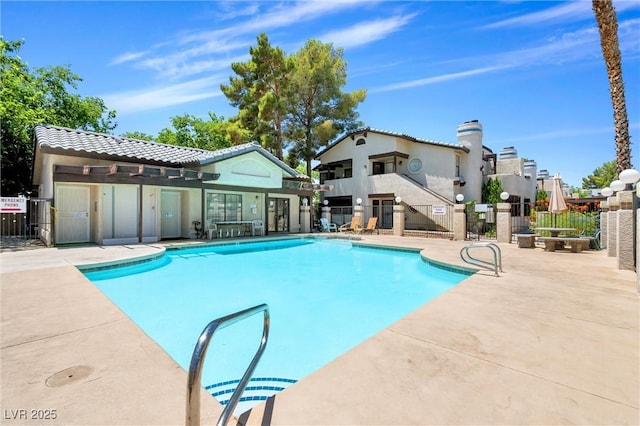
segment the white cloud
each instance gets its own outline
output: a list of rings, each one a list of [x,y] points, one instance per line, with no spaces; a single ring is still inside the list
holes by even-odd
[[[228,68],[232,62],[246,60],[249,47],[256,42],[254,38],[257,33],[313,20],[331,14],[338,13],[347,9],[371,5],[377,1],[370,0],[321,1],[301,1],[294,3],[253,3],[241,8],[234,8],[239,2],[224,3],[222,8],[225,19],[236,13],[236,18],[243,16],[251,16],[249,20],[239,22],[235,18],[232,25],[214,30],[200,31],[177,35],[173,39],[157,44],[145,52],[126,53],[115,58],[111,63],[116,64],[131,63],[135,68],[155,70],[160,78],[174,78],[187,77],[203,72]],[[392,25],[402,25],[402,17],[378,22],[378,28],[382,31],[392,32]],[[259,13],[258,5],[268,4],[269,10],[264,13]],[[220,20],[211,26],[219,26]],[[244,39],[248,34],[253,37]]]
[[[118,65],[123,63],[130,62],[134,61],[144,56],[147,52],[143,51],[141,52],[129,52],[121,55],[113,59],[109,64],[110,65]]]
[[[481,27],[485,29],[491,29],[509,27],[518,27],[535,25],[540,24],[551,24],[559,20],[579,19],[583,19],[589,16],[593,16],[590,1],[573,1],[554,7],[504,20],[489,24]]]
[[[181,104],[222,95],[219,89],[219,84],[224,81],[224,76],[216,76],[203,78],[168,86],[158,87],[141,90],[130,91],[108,94],[101,96],[107,105],[116,110],[119,114],[150,110]]]
[[[558,21],[567,22],[589,19],[595,19],[591,1],[580,0],[578,1],[572,1],[540,11],[527,14],[485,25],[482,29],[492,29],[510,27],[520,27],[538,25],[556,25]],[[640,7],[640,3],[636,1],[623,1],[614,1],[614,6],[617,13],[633,9]]]
[[[320,36],[319,39],[325,42],[330,42],[339,47],[354,47],[364,45],[384,38],[389,34],[398,31],[408,24],[415,15],[397,16],[385,19],[380,19],[372,21],[359,23],[349,28],[332,31]]]
[[[497,54],[462,58],[449,62],[449,66],[462,63],[491,64],[471,69],[386,85],[370,89],[368,93],[385,92],[422,86],[510,69],[539,67],[594,59],[602,60],[598,28],[593,26],[581,30],[565,33],[559,36],[545,40],[535,47],[502,52]],[[640,48],[640,42],[637,38],[640,25],[640,19],[620,22],[619,41],[622,50],[630,54],[637,54]]]
[[[439,83],[447,81],[455,80],[472,76],[494,72],[506,68],[505,66],[490,66],[488,67],[479,68],[441,75],[391,84],[375,88],[368,90],[369,93],[374,93],[385,92],[422,86]]]

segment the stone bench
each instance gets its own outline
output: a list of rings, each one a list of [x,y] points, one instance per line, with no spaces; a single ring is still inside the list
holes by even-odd
[[[519,249],[520,248],[535,248],[535,239],[540,236],[537,234],[516,234]]]
[[[567,244],[572,252],[576,253],[580,252],[584,249],[589,249],[591,240],[591,237],[540,237],[540,240],[544,242],[545,245],[544,250],[549,252],[553,252],[557,249],[565,248]]]

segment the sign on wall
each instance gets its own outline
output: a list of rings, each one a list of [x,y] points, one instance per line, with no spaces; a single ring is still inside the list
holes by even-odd
[[[23,197],[0,197],[0,213],[26,213],[27,209],[27,198]]]
[[[444,205],[436,205],[432,206],[432,214],[435,215],[446,215],[447,211],[447,207]]]

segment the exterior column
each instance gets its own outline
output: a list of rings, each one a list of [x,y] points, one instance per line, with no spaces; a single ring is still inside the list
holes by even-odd
[[[601,249],[607,249],[608,227],[608,222],[609,206],[607,201],[602,201],[600,204],[601,209],[600,218],[600,245]]]
[[[635,225],[636,241],[635,253],[636,259],[636,265],[640,265],[640,238],[637,237],[640,230],[640,207],[639,205],[636,211],[636,221]],[[637,293],[640,294],[640,275],[636,270],[637,289]],[[636,185],[635,192],[636,190],[635,196],[640,198],[640,185]]]
[[[361,222],[360,222],[362,226],[364,226],[363,222],[364,218],[364,207],[361,205],[357,205],[353,207],[353,216],[356,217],[360,217]]]
[[[405,210],[403,205],[393,205],[393,236],[401,236],[404,234],[405,224]]]
[[[618,269],[627,270],[635,270],[634,247],[634,231],[633,192],[629,191],[621,191],[616,194],[621,208],[617,212],[617,246],[616,248]]]
[[[618,237],[617,233],[618,229],[617,224],[617,211],[620,206],[616,196],[608,197],[609,212],[607,216],[607,227],[608,231],[607,236],[607,249],[609,257],[617,257],[617,241]]]
[[[511,212],[511,204],[507,203],[498,203],[497,206],[496,230],[497,234],[497,241],[500,243],[511,243],[512,235]]]
[[[329,224],[331,223],[331,208],[327,206],[323,206],[322,208],[321,206],[321,216],[322,218],[326,218]]]
[[[454,240],[458,241],[467,239],[466,238],[467,231],[466,226],[466,204],[455,204],[453,207],[454,212],[453,221],[453,228]]]
[[[301,233],[307,233],[311,232],[311,217],[310,215],[311,211],[311,206],[302,204],[300,207],[300,215]]]

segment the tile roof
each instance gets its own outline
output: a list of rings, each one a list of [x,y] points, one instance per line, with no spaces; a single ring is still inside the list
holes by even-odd
[[[242,154],[255,151],[264,156],[292,176],[301,179],[306,179],[306,175],[300,173],[290,167],[256,143],[251,143],[234,146],[215,151],[165,144],[87,131],[47,125],[38,125],[35,129],[36,142],[41,147],[53,150],[73,151],[91,156],[107,159],[122,160],[133,160],[173,166],[200,166],[216,162]]]
[[[469,150],[466,147],[458,143],[452,143],[419,138],[403,133],[389,131],[368,127],[361,127],[350,132],[342,136],[316,155],[316,159],[327,151],[352,135],[355,135],[359,133],[370,132],[396,137],[400,137],[413,142],[428,144],[442,146],[456,149]]]

